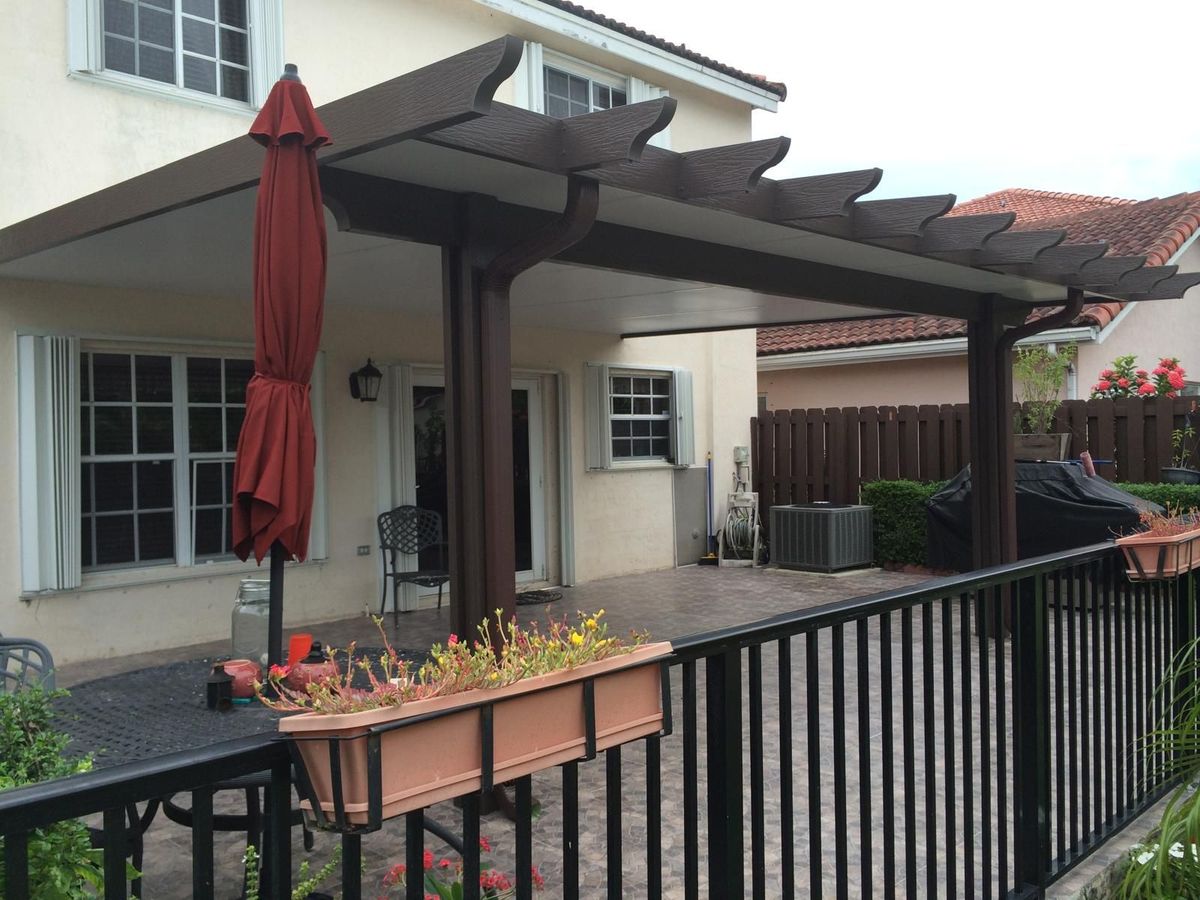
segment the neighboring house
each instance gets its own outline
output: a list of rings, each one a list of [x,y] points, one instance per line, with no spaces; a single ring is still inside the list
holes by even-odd
[[[759,409],[811,408],[966,402],[967,398],[966,321],[928,316],[904,316],[759,329],[757,342]],[[1200,192],[1142,201],[1011,188],[960,204],[949,215],[1014,212],[1016,230],[1065,230],[1067,243],[1108,243],[1108,256],[1146,256],[1148,265],[1177,264],[1181,273],[1200,271],[1200,245],[1194,243],[1200,226]],[[1200,393],[1200,322],[1195,305],[1179,299],[1137,303],[1089,302],[1071,326],[1038,334],[1031,341],[1055,345],[1074,342],[1078,349],[1077,363],[1063,390],[1064,399],[1086,398],[1100,371],[1119,355],[1135,354],[1140,364],[1151,369],[1161,356],[1177,356],[1189,374],[1188,393]]]
[[[230,476],[253,350],[250,296],[89,286],[64,275],[63,281],[0,280],[0,412],[9,423],[0,490],[0,632],[40,638],[63,662],[227,637],[238,580],[261,571],[230,556]],[[508,33],[527,40],[521,67],[496,98],[558,117],[669,95],[681,99],[678,116],[654,141],[679,151],[749,140],[752,109],[774,110],[785,89],[561,0],[447,0],[349,4],[294,0],[74,0],[29,4],[0,34],[0,136],[5,158],[0,228],[244,133],[285,61],[294,62],[318,105]],[[722,479],[733,470],[734,447],[747,444],[754,405],[753,332],[744,331],[624,340],[610,332],[517,326],[512,341],[519,581],[530,586],[569,583],[693,562],[703,551],[705,459],[710,451]],[[444,509],[443,375],[438,255],[432,247],[419,270],[399,272],[389,284],[343,286],[329,297],[313,395],[321,454],[310,561],[288,572],[288,624],[336,619],[379,605],[380,575],[375,516],[403,501]],[[350,398],[345,379],[369,357],[385,372],[381,401],[371,406]],[[611,418],[612,444],[590,447],[585,423]],[[411,587],[403,605],[428,604],[433,597]],[[183,233],[176,237],[186,252],[206,254]],[[553,272],[530,285],[551,295]],[[68,486],[55,506],[49,481]]]

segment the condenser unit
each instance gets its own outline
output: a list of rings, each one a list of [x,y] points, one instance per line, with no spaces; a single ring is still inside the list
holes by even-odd
[[[772,562],[784,568],[829,572],[871,565],[873,560],[872,510],[870,506],[818,503],[770,507],[770,546]]]

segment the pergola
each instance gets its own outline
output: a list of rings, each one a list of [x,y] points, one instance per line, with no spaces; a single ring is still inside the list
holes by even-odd
[[[1174,266],[1145,267],[1145,258],[1108,256],[1105,244],[1066,245],[1063,231],[1013,231],[1013,214],[947,217],[954,195],[875,200],[861,199],[880,183],[880,169],[773,180],[763,176],[788,153],[785,137],[677,153],[646,145],[671,120],[677,104],[670,97],[558,120],[493,101],[493,94],[518,66],[523,41],[509,35],[325,105],[318,110],[336,143],[320,154],[322,190],[340,230],[330,237],[329,293],[352,295],[413,274],[413,261],[439,247],[448,416],[449,530],[456,629],[465,634],[494,607],[512,607],[514,577],[510,327],[516,321],[634,336],[674,334],[917,312],[968,321],[975,563],[983,567],[1015,558],[1010,351],[1017,339],[1073,319],[1087,295],[1139,301],[1181,297],[1200,274],[1178,275]],[[249,242],[245,237],[262,160],[257,144],[240,137],[0,230],[0,276],[239,295],[249,295]],[[224,265],[197,265],[197,245]],[[1064,309],[1025,323],[1039,306]],[[514,287],[514,279],[537,265],[539,270]]]

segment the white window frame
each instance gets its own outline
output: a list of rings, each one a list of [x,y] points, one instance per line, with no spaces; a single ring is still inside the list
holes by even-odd
[[[588,470],[610,470],[656,468],[686,468],[695,462],[693,381],[691,371],[682,368],[662,366],[589,362],[585,364],[584,390],[585,394],[585,461]],[[670,381],[670,442],[671,454],[669,458],[614,459],[612,453],[611,378],[626,376],[668,377]]]
[[[236,112],[249,113],[260,108],[283,69],[283,0],[247,0],[249,63],[248,101],[244,102],[103,68],[103,0],[68,0],[68,74],[73,77],[145,95],[171,99]],[[177,34],[175,53],[177,68],[182,54],[180,41]]]
[[[514,77],[515,105],[545,115],[545,102],[544,67],[549,66],[580,77],[625,90],[628,105],[670,95],[667,90],[653,85],[635,76],[622,74],[566,55],[544,47],[541,43],[526,41],[524,48],[524,55]],[[649,144],[670,149],[670,126],[650,137]]]
[[[205,557],[198,561],[193,557],[190,473],[193,459],[227,457],[226,451],[193,454],[187,446],[187,401],[186,362],[189,357],[253,359],[253,348],[243,344],[221,345],[52,336],[23,334],[18,336],[18,380],[23,594],[108,588],[148,582],[255,570],[254,561],[243,563],[234,557]],[[79,435],[80,403],[78,359],[81,352],[168,356],[172,359],[174,446],[171,456],[174,466],[175,561],[141,565],[136,563],[83,569],[80,550],[82,458]],[[320,351],[314,365],[311,399],[317,446],[314,498],[308,557],[311,562],[327,559],[324,385],[325,359]]]

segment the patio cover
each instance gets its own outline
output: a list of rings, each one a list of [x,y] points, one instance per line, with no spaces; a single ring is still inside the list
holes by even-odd
[[[330,236],[327,303],[386,302],[379,285],[407,283],[405,311],[445,315],[452,473],[465,495],[452,499],[451,532],[458,544],[450,562],[459,595],[483,612],[487,596],[511,595],[512,568],[495,549],[495,524],[511,518],[511,485],[502,472],[484,472],[487,446],[503,447],[511,422],[477,402],[487,383],[508,384],[508,322],[637,336],[920,313],[965,319],[970,323],[972,403],[994,423],[972,442],[975,472],[1011,495],[1011,459],[1005,467],[1008,339],[1032,308],[1075,304],[1088,294],[1130,301],[1181,297],[1200,274],[1178,275],[1174,266],[1144,267],[1142,257],[1107,257],[1105,244],[1067,245],[1062,231],[1011,231],[1011,214],[946,217],[955,196],[863,200],[882,178],[879,169],[773,180],[763,174],[785,156],[790,141],[779,138],[677,153],[646,145],[674,116],[671,97],[561,120],[494,102],[493,93],[517,68],[523,42],[510,35],[325,105],[317,111],[340,143],[319,153],[322,188],[339,230]],[[261,158],[253,143],[235,139],[0,230],[0,276],[246,297],[251,293],[248,231]],[[975,518],[984,533],[1007,515],[979,493]],[[487,287],[483,274],[526,235],[505,276]],[[1007,522],[986,540],[980,563],[1001,562]],[[430,276],[439,253],[447,262],[445,284]],[[489,304],[460,302],[487,288]],[[462,514],[475,505],[493,512],[481,517]]]

